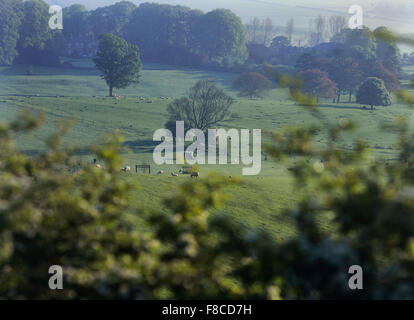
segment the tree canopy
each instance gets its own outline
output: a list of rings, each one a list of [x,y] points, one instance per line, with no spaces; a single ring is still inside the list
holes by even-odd
[[[331,98],[335,97],[336,93],[336,86],[334,82],[329,79],[329,75],[325,72],[323,72],[317,69],[310,69],[299,73],[299,76],[303,82],[303,85],[301,89],[303,93],[316,97]]]
[[[260,98],[265,94],[271,89],[271,83],[266,77],[259,73],[255,72],[248,72],[242,74],[234,81],[233,85],[239,92],[239,96],[246,96],[251,99],[255,97]]]
[[[22,10],[23,4],[21,1],[9,0],[0,1],[0,65],[10,65],[18,55],[18,52],[16,48],[17,43],[19,39],[19,29],[22,22]]]
[[[362,84],[358,91],[357,96],[357,102],[361,104],[367,104],[371,106],[371,110],[375,106],[387,106],[391,104],[391,97],[385,86],[384,81],[378,78],[370,77]]]
[[[109,87],[109,96],[112,96],[114,88],[120,89],[139,82],[140,72],[142,66],[140,60],[139,49],[136,45],[129,44],[124,40],[112,34],[105,34],[100,37],[99,49],[97,55],[94,61],[97,67],[102,73],[102,78],[105,80]]]
[[[247,59],[248,55],[246,45],[247,43],[245,30],[240,18],[229,10],[221,9],[216,9],[204,15],[200,16],[194,26],[193,37],[195,44],[194,46],[197,53],[205,55],[208,60],[214,64],[229,66],[236,64],[243,64]]]

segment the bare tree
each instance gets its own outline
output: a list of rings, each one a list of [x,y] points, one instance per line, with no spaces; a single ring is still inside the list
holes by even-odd
[[[312,46],[318,45],[318,44],[322,43],[325,39],[327,28],[326,18],[320,15],[314,20],[310,19],[309,26],[309,44]]]
[[[325,37],[326,27],[326,18],[320,15],[316,18],[315,25],[316,32],[317,34],[318,44],[324,41]]]
[[[251,22],[246,25],[247,37],[249,42],[252,43],[257,43],[262,23],[261,22],[257,17],[253,18]]]
[[[294,30],[294,19],[292,18],[287,22],[286,29],[286,34],[290,42],[292,42],[292,38]]]
[[[271,19],[270,18],[266,18],[263,23],[263,43],[264,45],[268,45],[273,38],[273,37],[275,34],[275,28]]]
[[[334,35],[335,35],[341,32],[341,31],[347,27],[347,22],[345,17],[343,16],[338,15],[336,16],[331,16],[329,20],[329,30],[331,39]]]
[[[234,102],[233,98],[226,94],[223,90],[218,88],[215,83],[209,80],[199,80],[190,91],[189,96],[177,99],[167,106],[167,110],[170,116],[170,120],[177,121],[184,121],[186,127],[191,128],[196,128],[204,131],[210,128],[212,128],[220,122],[228,118],[229,114],[229,108]]]

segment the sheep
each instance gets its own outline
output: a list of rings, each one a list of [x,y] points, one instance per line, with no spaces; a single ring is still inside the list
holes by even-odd
[[[199,172],[192,172],[191,174],[191,178],[196,177],[194,178],[198,178],[200,176]]]
[[[162,170],[158,171],[157,175],[158,174],[161,175],[159,174],[164,174],[164,172],[165,171]]]
[[[171,174],[173,177],[177,177],[179,175],[173,172]]]
[[[100,164],[96,164],[95,166],[97,169],[101,169],[101,165]]]
[[[128,166],[126,166],[120,169],[120,170],[124,172],[130,172],[131,170],[132,169]]]

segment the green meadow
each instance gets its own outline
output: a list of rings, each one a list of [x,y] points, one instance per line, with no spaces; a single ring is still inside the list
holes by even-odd
[[[289,100],[286,91],[275,87],[263,100],[250,100],[238,97],[231,85],[238,74],[206,71],[179,67],[145,64],[140,85],[114,92],[122,97],[118,100],[107,97],[107,88],[90,60],[69,60],[76,68],[50,68],[34,66],[32,75],[27,75],[28,66],[22,65],[0,68],[0,119],[7,122],[26,109],[45,115],[45,124],[30,135],[16,137],[19,149],[29,154],[34,154],[45,147],[43,140],[55,130],[57,121],[73,120],[73,125],[64,140],[65,144],[78,147],[77,157],[89,162],[93,157],[88,150],[89,145],[102,143],[105,134],[118,130],[124,138],[123,162],[134,170],[123,175],[126,179],[140,188],[130,194],[130,199],[148,209],[159,210],[163,208],[162,199],[174,193],[179,184],[191,178],[187,175],[172,177],[171,172],[177,172],[180,166],[156,166],[152,161],[153,149],[158,144],[151,139],[156,129],[163,128],[167,118],[166,108],[173,98],[185,95],[188,89],[201,79],[212,79],[237,100],[231,108],[232,118],[222,123],[222,128],[241,128],[274,131],[287,126],[309,124],[316,121],[304,108]],[[242,165],[206,165],[201,167],[201,176],[212,170],[227,176],[240,177],[243,184],[228,189],[229,201],[221,210],[230,214],[237,222],[246,226],[267,230],[277,239],[286,238],[294,232],[289,218],[284,214],[284,210],[294,205],[301,195],[290,174],[288,165],[275,162],[263,154],[261,174],[242,178]],[[396,134],[383,129],[383,125],[392,124],[398,116],[406,116],[412,121],[411,110],[395,102],[391,107],[378,107],[374,110],[362,109],[360,105],[346,102],[335,104],[324,100],[319,107],[324,116],[331,122],[338,122],[344,119],[354,120],[358,126],[357,130],[347,135],[340,143],[342,148],[351,149],[354,140],[364,140],[372,146],[372,153],[374,157],[392,161],[396,158]],[[151,164],[151,175],[134,172],[135,164]],[[323,145],[327,140],[321,132],[315,142]],[[414,73],[414,68],[407,68],[406,72]],[[165,171],[163,175],[156,174],[159,169]],[[321,221],[328,228],[329,222]],[[295,157],[288,160],[294,163]]]

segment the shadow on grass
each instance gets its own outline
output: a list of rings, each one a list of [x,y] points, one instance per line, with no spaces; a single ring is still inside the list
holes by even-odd
[[[128,141],[125,141],[122,145],[130,149],[132,152],[137,153],[152,153],[154,149],[160,142],[156,141],[148,140],[132,140]]]
[[[323,108],[343,109],[348,109],[365,110],[363,107],[349,105],[349,106],[338,104],[339,105],[333,104],[319,104],[318,107]],[[370,107],[369,108],[370,110]]]

